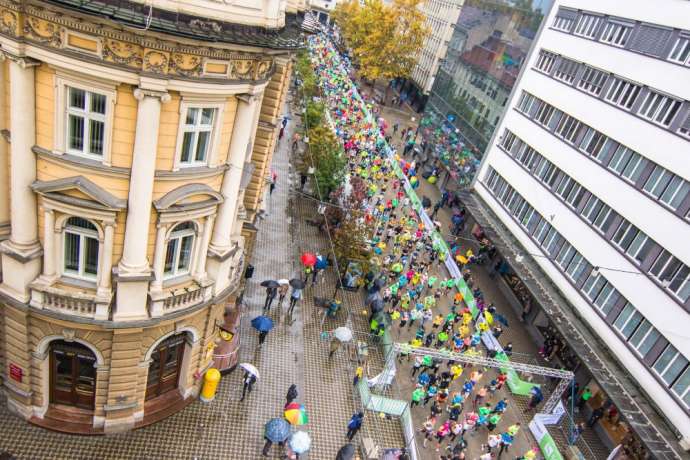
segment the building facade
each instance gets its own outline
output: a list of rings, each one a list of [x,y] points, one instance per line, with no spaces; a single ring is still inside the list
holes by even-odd
[[[303,4],[274,0],[251,7],[213,2],[156,1],[155,8],[147,1],[0,1],[0,133],[0,250],[2,261],[0,292],[0,365],[9,408],[32,422],[63,431],[94,433],[121,431],[153,422],[193,401],[212,358],[226,306],[236,300],[255,231],[253,223],[262,205],[268,171],[289,82],[291,53],[302,46]]]
[[[499,121],[544,15],[542,8],[548,8],[548,3],[543,2],[532,5],[532,9],[491,0],[466,0],[453,31],[446,56],[439,69],[422,118],[422,137],[429,147],[435,149],[435,156],[443,158],[449,175],[444,176],[452,186],[466,187],[475,175],[477,166]]]
[[[667,422],[684,450],[690,449],[690,255],[690,163],[685,156],[690,149],[690,9],[689,3],[669,0],[659,2],[598,0],[557,0],[547,17],[489,147],[474,184],[474,191],[521,245],[519,258],[530,258],[566,298],[574,311],[636,382],[641,394]]]
[[[416,56],[416,63],[409,78],[396,82],[397,90],[403,94],[414,109],[419,111],[423,110],[437,74],[440,65],[445,56],[453,31],[453,27],[458,18],[463,4],[463,0],[426,0],[422,3],[421,8],[426,20],[426,25],[430,32],[425,40],[422,48]]]

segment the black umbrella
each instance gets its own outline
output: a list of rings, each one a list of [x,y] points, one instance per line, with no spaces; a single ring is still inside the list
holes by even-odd
[[[294,278],[289,281],[290,286],[295,289],[304,289],[305,285],[304,281],[301,281],[303,280],[296,278]]]
[[[261,281],[260,285],[267,288],[276,288],[280,286],[280,285],[277,281],[273,280],[266,280],[262,282]]]
[[[422,204],[424,208],[428,208],[431,207],[432,204],[430,199],[428,197],[424,196],[422,200]]]
[[[356,452],[355,445],[348,443],[341,447],[338,452],[335,460],[353,460]]]

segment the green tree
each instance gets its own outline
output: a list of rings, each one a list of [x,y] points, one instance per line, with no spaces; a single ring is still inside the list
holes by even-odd
[[[322,199],[328,199],[331,193],[343,184],[345,174],[346,160],[342,152],[340,144],[332,131],[327,127],[321,125],[308,130],[307,135],[309,139],[309,144],[303,155],[303,163],[314,167],[314,176]]]

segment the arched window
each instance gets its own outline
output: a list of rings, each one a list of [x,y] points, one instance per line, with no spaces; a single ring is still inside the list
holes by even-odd
[[[170,278],[182,275],[188,274],[191,269],[192,252],[195,235],[195,225],[191,222],[184,222],[174,227],[169,238],[165,257],[164,274],[164,278]]]
[[[64,273],[69,276],[79,278],[92,280],[97,277],[99,253],[99,245],[98,232],[95,226],[87,220],[79,217],[72,217],[67,220],[64,232]]]

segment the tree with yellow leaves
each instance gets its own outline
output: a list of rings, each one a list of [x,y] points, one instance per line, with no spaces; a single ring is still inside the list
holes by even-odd
[[[382,78],[387,80],[408,77],[416,63],[416,57],[430,31],[425,23],[425,17],[419,7],[422,0],[392,0],[390,5],[384,4],[382,0],[366,0],[363,6],[356,0],[349,0],[348,2],[338,3],[333,15],[347,44],[352,51],[354,59],[360,66],[360,74],[363,78],[373,81]]]

